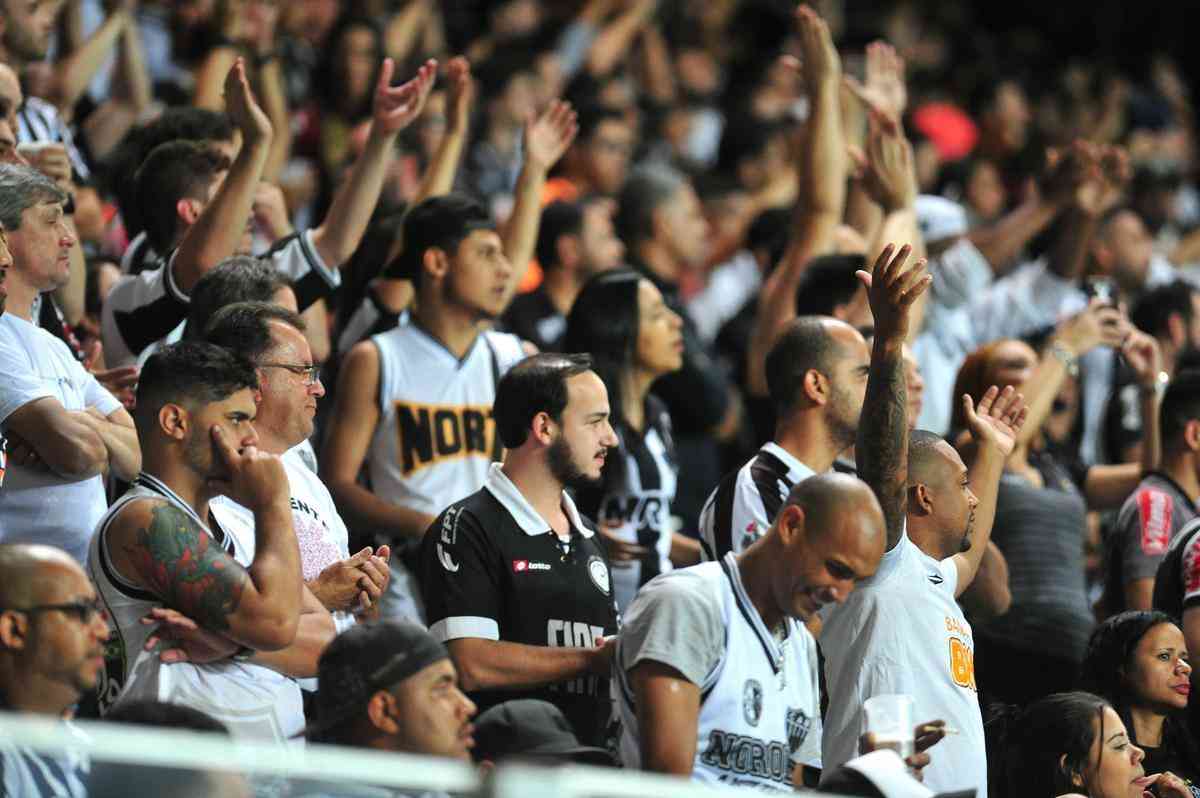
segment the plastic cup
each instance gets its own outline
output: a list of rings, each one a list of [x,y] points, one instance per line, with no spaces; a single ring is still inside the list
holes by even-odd
[[[864,702],[865,727],[864,731],[873,735],[875,749],[893,749],[903,760],[915,754],[915,725],[913,721],[914,700],[912,696],[904,694],[886,694],[871,697]]]

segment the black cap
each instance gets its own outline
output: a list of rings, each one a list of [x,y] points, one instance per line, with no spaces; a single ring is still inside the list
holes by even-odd
[[[496,705],[479,715],[475,721],[473,758],[477,761],[487,760],[498,762],[514,757],[557,760],[565,762],[611,766],[615,764],[612,755],[605,749],[581,745],[563,713],[554,705],[545,701],[532,699],[515,699]]]
[[[481,229],[489,230],[495,229],[495,225],[485,208],[476,201],[464,195],[451,193],[426,199],[411,209],[404,218],[402,230],[403,250],[384,270],[384,277],[414,280],[420,270],[423,255],[427,249],[435,247],[450,249],[454,248],[473,231]]]
[[[312,723],[304,730],[308,737],[320,736],[362,708],[376,691],[394,686],[426,667],[449,657],[448,649],[423,627],[412,622],[397,620],[382,620],[356,625],[337,636],[321,654],[318,665],[318,691],[312,706]]]

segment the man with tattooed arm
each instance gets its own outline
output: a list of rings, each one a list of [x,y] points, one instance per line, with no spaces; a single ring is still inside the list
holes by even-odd
[[[156,353],[145,364],[139,381],[135,418],[143,448],[143,472],[103,518],[91,542],[88,566],[114,627],[99,688],[101,713],[126,700],[149,699],[192,706],[224,722],[234,735],[284,742],[304,729],[301,691],[293,677],[315,674],[315,656],[305,640],[328,635],[333,620],[302,582],[299,552],[288,501],[288,481],[280,458],[260,450],[254,424],[258,380],[253,366],[224,349],[207,343],[183,342]],[[208,511],[211,499],[226,495],[254,513],[254,554],[248,553],[239,532],[222,528]],[[180,649],[156,650],[160,635],[155,622],[169,622],[174,636],[191,623],[186,657]]]

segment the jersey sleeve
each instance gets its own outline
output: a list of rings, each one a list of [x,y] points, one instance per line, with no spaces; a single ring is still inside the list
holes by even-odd
[[[175,251],[159,267],[136,275],[123,275],[113,286],[103,304],[101,330],[106,362],[110,368],[132,365],[150,345],[164,338],[186,320],[189,310],[190,298],[176,284],[173,274]]]
[[[701,579],[680,573],[654,580],[643,587],[623,617],[618,654],[621,669],[627,671],[646,660],[656,661],[676,669],[690,682],[701,687],[720,660],[725,648],[725,634],[719,600]]]
[[[740,471],[734,476],[722,482],[706,503],[699,520],[705,559],[719,560],[729,551],[739,554],[767,531],[771,523],[763,498],[756,489],[753,480],[744,478]]]
[[[299,311],[303,311],[316,302],[333,294],[340,285],[341,279],[339,269],[326,264],[314,245],[311,229],[282,238],[275,242],[266,254],[278,271],[290,280]]]
[[[1119,556],[1122,560],[1122,573],[1126,583],[1140,579],[1153,579],[1162,560],[1167,551],[1173,533],[1173,500],[1171,495],[1162,489],[1147,486],[1139,489],[1131,499],[1133,506],[1122,513],[1118,525]]]
[[[1186,548],[1182,555],[1181,564],[1183,587],[1183,600],[1182,605],[1185,610],[1191,607],[1200,606],[1200,535],[1195,535],[1188,543]]]
[[[500,614],[503,604],[502,587],[493,548],[475,517],[458,504],[444,511],[425,534],[420,551],[420,584],[430,631],[441,642],[462,638],[500,639]]]
[[[19,348],[6,341],[0,341],[0,371],[4,376],[0,381],[0,426],[4,423],[11,414],[21,407],[33,401],[55,395],[32,372],[28,356]]]

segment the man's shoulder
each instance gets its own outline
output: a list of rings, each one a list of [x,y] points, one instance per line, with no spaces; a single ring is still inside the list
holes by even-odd
[[[719,580],[723,578],[722,565],[717,562],[708,562],[697,565],[679,569],[657,576],[641,588],[630,607],[629,615],[658,612],[665,606],[678,606],[687,607],[691,613],[720,612]]]

